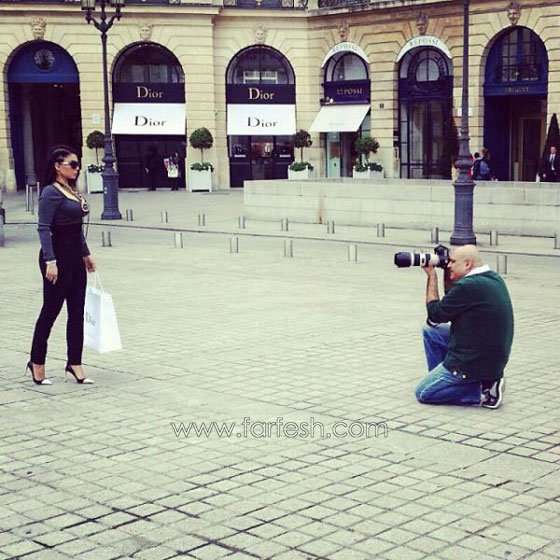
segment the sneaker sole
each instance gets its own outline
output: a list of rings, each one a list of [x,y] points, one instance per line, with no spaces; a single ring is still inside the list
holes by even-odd
[[[496,389],[496,393],[495,402],[492,404],[484,404],[481,406],[492,409],[497,409],[501,405],[503,398],[503,392],[505,388],[505,380],[503,377],[497,382]]]

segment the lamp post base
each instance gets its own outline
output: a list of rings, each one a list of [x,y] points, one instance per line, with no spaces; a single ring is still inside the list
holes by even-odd
[[[106,168],[102,174],[103,180],[103,197],[104,209],[100,219],[105,220],[118,220],[123,219],[118,207],[118,175],[112,166]]]

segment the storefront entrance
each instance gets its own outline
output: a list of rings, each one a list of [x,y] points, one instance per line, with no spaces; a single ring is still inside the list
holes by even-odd
[[[148,139],[142,136],[132,136],[119,135],[115,141],[118,160],[119,183],[121,188],[151,188],[150,179],[145,170],[147,160],[154,154],[156,159],[161,161],[160,165],[154,165],[154,183],[156,188],[185,188],[185,174],[184,167],[185,141],[183,136],[170,136]],[[176,150],[180,156],[180,175],[177,179],[169,178],[163,160],[173,155]]]
[[[434,48],[417,48],[410,51],[403,57],[399,71],[399,99],[400,103],[399,138],[401,178],[446,179],[451,177],[451,167],[458,150],[457,139],[452,119],[451,103],[452,83],[449,60],[446,54]]]
[[[355,142],[358,137],[370,135],[370,94],[369,65],[366,55],[358,45],[346,41],[334,46],[326,55],[322,65],[324,69],[323,96],[320,102],[321,107],[311,126],[309,131],[322,133],[322,142],[326,148],[324,173],[328,178],[352,177],[354,164],[360,159],[355,149]]]
[[[526,28],[520,27],[504,33],[498,38],[491,49],[486,63],[485,84],[484,145],[490,150],[492,167],[495,177],[500,180],[535,181],[543,151],[546,136],[548,59],[544,44],[534,32]]]
[[[232,188],[243,188],[243,181],[249,180],[285,179],[288,175],[288,168],[293,159],[293,142],[291,136],[255,136],[233,135],[228,137],[231,179],[230,183]]]
[[[254,46],[243,50],[233,58],[226,72],[226,83],[228,152],[230,165],[230,187],[241,188],[246,180],[286,179],[288,175],[288,168],[293,160],[293,135],[296,131],[295,110],[295,85],[293,69],[285,57],[277,51],[269,47],[261,46]]]
[[[10,128],[16,178],[18,189],[24,189],[26,183],[34,183],[42,180],[44,162],[51,147],[57,144],[65,144],[77,150],[80,156],[82,141],[80,99],[77,68],[69,54],[56,44],[42,41],[29,44],[18,52],[11,63],[8,72],[8,88],[10,108]]]
[[[118,166],[120,188],[185,188],[185,162],[186,148],[185,125],[185,92],[183,71],[175,56],[162,46],[148,43],[133,46],[119,56],[113,76],[113,90],[114,108],[112,128],[115,141],[115,148]],[[177,171],[168,172],[166,164],[172,156],[178,159],[179,177],[175,177]]]
[[[327,150],[327,171],[326,176],[334,178],[343,177],[351,177],[353,166],[359,156],[355,150],[354,146],[356,139],[360,136],[359,132],[330,132],[326,134]]]

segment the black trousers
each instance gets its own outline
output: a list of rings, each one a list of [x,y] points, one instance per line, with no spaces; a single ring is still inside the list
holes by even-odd
[[[58,270],[58,278],[55,285],[45,279],[46,264],[41,250],[39,257],[39,265],[43,279],[43,306],[36,324],[33,339],[31,353],[31,360],[34,364],[43,365],[46,360],[48,341],[52,327],[66,301],[68,318],[66,327],[67,349],[67,359],[69,364],[78,365],[82,363],[82,357],[84,334],[83,328],[85,297],[87,281],[87,274],[81,252],[81,226],[67,226],[53,229],[53,245],[56,257]]]

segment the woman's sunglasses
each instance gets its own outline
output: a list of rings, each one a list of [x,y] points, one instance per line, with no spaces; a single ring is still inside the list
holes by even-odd
[[[66,165],[68,165],[74,170],[78,169],[80,167],[80,163],[77,161],[73,161],[75,160],[68,162],[63,161],[59,161],[58,163]]]

